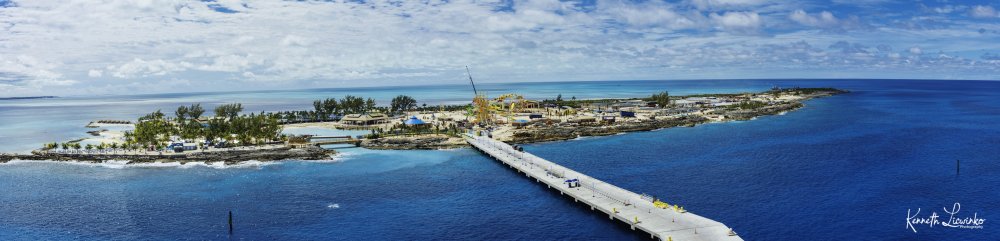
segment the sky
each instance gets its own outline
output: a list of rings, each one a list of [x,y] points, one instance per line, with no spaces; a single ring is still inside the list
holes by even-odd
[[[0,97],[50,95],[63,96],[419,85],[466,84],[465,66],[469,66],[475,79],[481,82],[576,81],[597,80],[793,78],[891,78],[1000,80],[1000,1],[913,0],[831,0],[821,1],[721,0],[638,1],[610,0],[563,1],[555,0],[408,0],[265,1],[218,0],[210,1],[153,0],[0,0]]]

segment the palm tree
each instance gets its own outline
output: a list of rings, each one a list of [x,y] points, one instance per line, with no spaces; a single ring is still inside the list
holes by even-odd
[[[339,106],[337,100],[333,98],[328,98],[323,101],[323,106],[324,112],[328,115],[324,117],[324,120],[328,118],[330,114],[337,114]]]
[[[364,112],[369,112],[373,110],[375,108],[376,104],[375,100],[371,98],[368,98],[365,102],[365,108]]]
[[[187,106],[179,106],[175,112],[176,120],[179,122],[184,122],[189,112],[189,110]]]
[[[314,121],[320,121],[324,119],[326,118],[321,118],[324,116],[325,106],[324,106],[322,101],[320,100],[316,100],[313,102],[314,110],[315,110],[314,115]]]
[[[201,117],[201,115],[206,111],[200,106],[200,102],[199,104],[192,104],[188,109],[188,116],[192,119],[197,119]]]

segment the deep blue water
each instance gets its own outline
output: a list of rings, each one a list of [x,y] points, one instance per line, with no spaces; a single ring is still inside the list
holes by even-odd
[[[831,86],[852,90],[850,94],[808,101],[802,110],[751,120],[530,145],[525,150],[631,190],[652,194],[734,228],[745,240],[998,240],[1000,224],[992,223],[1000,214],[1000,163],[1000,82],[903,80],[729,81],[661,82],[541,83],[539,88],[512,89],[522,93],[563,93],[564,97],[636,96],[664,88],[675,93],[689,93],[764,90],[772,85]],[[267,240],[367,239],[376,240],[451,239],[594,240],[649,239],[551,192],[471,150],[425,151],[376,151],[348,148],[336,162],[294,162],[236,168],[190,167],[131,167],[49,163],[13,163],[0,165],[0,240],[217,240],[222,239]],[[981,230],[918,226],[916,234],[905,226],[907,209],[922,208],[921,218],[934,211],[948,219],[942,209],[957,202],[961,203],[960,217],[976,215],[987,220]],[[14,118],[24,118],[9,109],[51,108],[55,112],[83,112],[74,107],[38,101],[26,106],[0,108],[0,121],[6,125]],[[167,106],[172,98],[187,100],[226,99],[216,95],[145,97]],[[456,90],[430,88],[417,91],[446,102]],[[226,216],[229,210],[235,213],[236,235],[227,237]],[[108,104],[94,105],[114,109],[123,97],[109,97]],[[122,116],[145,106],[122,104]],[[233,95],[252,100],[258,94],[242,93]],[[961,173],[956,176],[955,159],[961,160]],[[294,98],[274,98],[290,104]],[[365,90],[380,93],[392,90]]]

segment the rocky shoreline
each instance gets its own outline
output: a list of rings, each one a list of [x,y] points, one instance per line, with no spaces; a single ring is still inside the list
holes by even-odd
[[[193,151],[184,154],[162,155],[152,154],[148,155],[120,154],[86,154],[52,153],[35,151],[31,154],[0,154],[0,163],[5,163],[12,160],[40,160],[63,161],[100,162],[111,160],[128,160],[129,164],[134,163],[173,162],[223,162],[228,165],[246,161],[265,161],[296,160],[330,160],[335,151],[313,146],[308,146],[301,148],[284,147],[278,148],[262,149],[214,151],[205,152]]]
[[[753,108],[724,108],[713,109],[712,116],[702,114],[673,117],[632,118],[612,123],[577,123],[573,122],[541,123],[509,130],[508,135],[497,139],[514,144],[522,144],[569,140],[589,136],[605,136],[628,132],[649,131],[680,126],[692,127],[700,124],[713,122],[750,120],[757,117],[784,113],[804,107],[803,102],[811,99],[841,94],[849,91],[829,89],[805,94],[795,101],[777,103]],[[0,164],[13,160],[39,160],[101,162],[109,160],[126,160],[130,163],[171,162],[223,162],[227,164],[234,164],[245,161],[316,160],[330,160],[335,152],[316,146],[309,145],[301,147],[284,146],[276,148],[215,151],[192,151],[182,154],[125,154],[65,153],[34,151],[30,154],[0,154]],[[410,136],[395,136],[361,140],[359,147],[377,150],[432,150],[461,148],[469,146],[460,136],[440,134]]]
[[[691,127],[704,123],[717,122],[703,116],[692,115],[673,119],[647,119],[607,124],[564,123],[520,129],[515,129],[510,139],[502,141],[513,144],[527,144],[532,143],[569,140],[589,136],[606,136],[629,132],[649,131],[680,126]],[[460,137],[445,137],[438,136],[414,136],[402,138],[384,138],[364,140],[360,146],[365,148],[383,150],[430,150],[460,148],[469,146]],[[741,121],[750,120],[762,116],[775,115],[795,110],[805,106],[802,101],[845,93],[849,91],[839,90],[811,95],[800,101],[788,103],[770,105],[750,110],[730,110],[720,113],[726,116],[726,121]]]
[[[508,141],[509,143],[520,144],[568,140],[588,136],[605,136],[628,132],[648,131],[665,128],[680,126],[692,126],[710,121],[709,119],[698,116],[696,117],[687,117],[669,120],[646,120],[639,122],[634,122],[603,126],[593,125],[595,126],[579,125],[555,126],[546,128],[523,130],[518,130],[514,132],[512,140]]]
[[[629,132],[649,131],[680,126],[690,127],[713,121],[701,116],[689,116],[676,119],[662,120],[645,120],[607,125],[568,124],[515,130],[511,139],[504,141],[513,144],[526,144],[544,142],[569,140],[581,137],[592,136],[606,136]],[[367,139],[362,141],[361,147],[378,150],[434,150],[460,148],[469,146],[463,141],[455,143],[455,139],[462,139],[458,137],[428,136],[413,136],[401,138],[389,138]],[[758,116],[773,115],[794,110],[803,106],[800,102],[795,104],[781,105],[732,118],[732,120],[749,120]]]
[[[381,150],[434,150],[459,148],[469,146],[460,138],[443,135],[435,135],[431,136],[423,136],[396,138],[389,138],[367,139],[362,141],[360,146],[368,149]],[[454,139],[460,139],[457,141]]]

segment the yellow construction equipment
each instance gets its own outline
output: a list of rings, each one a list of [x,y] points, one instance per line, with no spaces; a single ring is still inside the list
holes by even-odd
[[[493,124],[492,111],[492,105],[488,99],[487,100],[486,94],[477,94],[473,100],[474,114],[475,118],[473,123],[480,124]]]
[[[670,208],[670,204],[663,202],[659,200],[657,200],[653,203],[655,207],[663,209],[667,209]]]
[[[522,96],[515,94],[504,94],[490,100],[486,94],[478,94],[473,100],[474,111],[475,118],[474,123],[481,124],[498,124],[495,116],[499,115],[505,117],[507,122],[512,122],[514,113],[522,109],[525,102]],[[507,101],[509,99],[515,100],[508,104]]]
[[[467,116],[474,116],[475,118],[471,123],[483,125],[489,125],[498,124],[494,117],[497,114],[505,116],[507,120],[512,122],[513,118],[513,113],[515,109],[523,108],[525,101],[522,96],[514,94],[507,94],[501,95],[495,99],[490,100],[485,92],[479,92],[476,88],[469,69],[466,65],[467,74],[475,95],[473,99],[473,108],[468,112]],[[505,102],[507,98],[512,98],[518,101],[511,103],[509,107],[505,108],[506,104]]]

